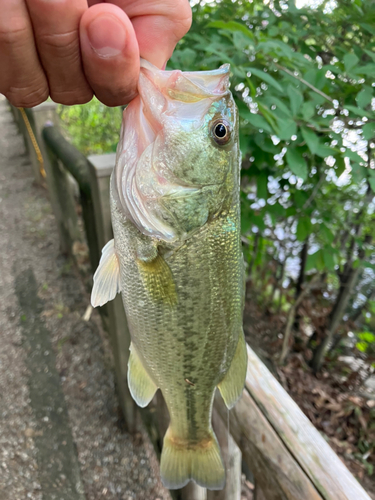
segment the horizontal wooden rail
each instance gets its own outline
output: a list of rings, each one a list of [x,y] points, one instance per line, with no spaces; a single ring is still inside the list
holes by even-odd
[[[322,436],[297,405],[248,345],[248,367],[246,381],[246,391],[254,401],[266,419],[275,431],[295,462],[309,478],[320,495],[326,500],[370,500],[369,496]]]
[[[64,166],[77,182],[80,190],[80,191],[91,197],[91,189],[89,167],[87,158],[68,141],[65,138],[57,127],[51,124],[44,127],[42,131],[43,138],[45,143],[51,152],[62,162]]]

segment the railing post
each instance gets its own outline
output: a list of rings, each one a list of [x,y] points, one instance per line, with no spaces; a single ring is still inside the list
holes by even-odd
[[[239,448],[233,439],[230,433],[229,425],[224,422],[216,410],[214,408],[213,415],[213,427],[219,443],[226,471],[226,483],[223,490],[207,492],[207,500],[241,500],[241,486],[242,464],[242,454]]]
[[[129,356],[130,338],[126,317],[122,302],[121,296],[118,294],[114,300],[105,305],[105,309],[108,319],[107,328],[110,334],[115,363],[117,387],[120,404],[126,423],[128,430],[132,432],[136,427],[136,407],[128,389],[127,378],[127,368]],[[92,155],[88,157],[90,172],[90,178],[95,219],[98,241],[101,248],[113,237],[112,230],[109,200],[109,185],[110,175],[115,163],[115,155]]]
[[[207,500],[207,491],[206,489],[199,486],[195,483],[194,482],[190,482],[185,487],[181,489],[180,495],[180,499],[183,500]]]
[[[257,484],[255,484],[254,495],[254,500],[267,500],[267,499],[263,492]]]

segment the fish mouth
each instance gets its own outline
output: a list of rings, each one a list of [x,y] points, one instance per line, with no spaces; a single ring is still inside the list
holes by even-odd
[[[140,65],[142,74],[154,83],[158,90],[167,95],[172,99],[184,102],[196,102],[203,99],[212,98],[216,98],[226,95],[229,91],[229,84],[230,64],[225,64],[214,70],[191,72],[183,72],[179,70],[167,70],[161,71],[146,60],[141,59]]]

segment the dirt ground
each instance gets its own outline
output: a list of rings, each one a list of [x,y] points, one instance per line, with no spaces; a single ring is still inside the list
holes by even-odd
[[[94,311],[89,320],[85,321],[83,316],[89,303],[89,296],[77,271],[60,253],[56,228],[46,190],[33,183],[32,171],[21,137],[18,132],[4,98],[0,96],[0,299],[0,500],[82,499],[137,500],[169,500],[170,496],[160,483],[156,458],[147,437],[142,431],[133,437],[125,431],[115,393],[111,353],[98,313]],[[47,406],[40,396],[38,388],[44,379],[50,389],[46,397],[50,402]],[[59,443],[54,431],[59,428],[64,436]]]

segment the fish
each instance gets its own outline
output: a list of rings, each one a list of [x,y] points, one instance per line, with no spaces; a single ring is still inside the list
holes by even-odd
[[[140,407],[147,406],[160,388],[170,414],[170,423],[164,437],[160,465],[160,473],[163,484],[170,489],[182,488],[191,480],[208,489],[222,489],[225,484],[225,468],[211,421],[214,396],[217,387],[227,407],[232,408],[243,392],[247,366],[247,353],[242,324],[244,301],[244,264],[240,236],[240,157],[237,107],[229,88],[229,64],[210,71],[161,70],[142,59],[138,87],[138,94],[125,109],[115,165],[110,182],[110,203],[114,238],[104,246],[98,268],[95,273],[91,299],[93,307],[102,306],[121,292],[131,338],[128,366],[128,383],[131,395]]]

